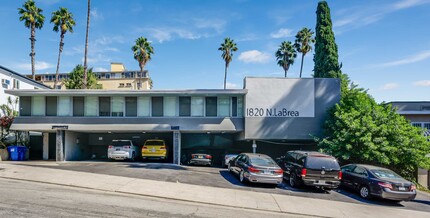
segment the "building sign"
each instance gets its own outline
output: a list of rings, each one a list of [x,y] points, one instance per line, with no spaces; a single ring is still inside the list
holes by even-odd
[[[315,117],[315,97],[314,80],[310,79],[295,79],[273,78],[246,78],[246,87],[248,90],[246,97],[246,102],[245,117]]]

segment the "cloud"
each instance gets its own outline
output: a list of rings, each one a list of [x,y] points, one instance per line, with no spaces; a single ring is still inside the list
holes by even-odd
[[[145,28],[143,31],[147,33],[152,37],[150,38],[155,38],[159,43],[163,43],[163,42],[172,40],[173,38],[192,39],[192,40],[201,38],[207,36],[203,35],[197,34],[187,30],[178,28]]]
[[[272,56],[267,53],[264,53],[257,50],[249,50],[251,51],[247,51],[243,52],[240,54],[238,59],[246,63],[267,63],[270,59],[271,57]]]
[[[403,9],[418,6],[424,4],[430,3],[430,1],[428,0],[403,0],[394,4],[393,7],[395,9]]]
[[[52,64],[47,62],[41,61],[36,61],[35,63],[35,67],[36,71],[39,70],[44,70],[49,69],[54,67],[55,65]],[[29,60],[28,63],[19,63],[15,64],[14,68],[16,68],[20,70],[31,70],[31,63]]]
[[[231,83],[227,82],[226,84],[226,88],[229,89],[238,89],[239,87],[239,85],[234,83]]]
[[[420,80],[422,81],[417,81],[412,84],[415,86],[419,86],[430,87],[430,80]]]
[[[104,18],[102,13],[97,10],[97,8],[91,8],[90,15],[91,16],[95,19],[93,20],[103,20]]]
[[[377,66],[384,67],[389,67],[403,65],[409,64],[425,60],[430,58],[430,50],[426,50],[414,55],[403,58],[399,60],[388,62],[377,65]]]
[[[271,33],[270,36],[273,38],[284,38],[293,36],[293,30],[291,29],[286,28],[282,28],[280,29],[276,32]]]
[[[381,90],[390,90],[395,89],[399,87],[399,84],[395,83],[386,83],[388,84],[384,84],[380,89]]]

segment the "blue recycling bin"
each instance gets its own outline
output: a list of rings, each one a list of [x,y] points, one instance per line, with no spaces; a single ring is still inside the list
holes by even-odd
[[[24,146],[10,146],[6,149],[8,149],[9,155],[11,160],[14,161],[21,161],[25,160],[25,155],[27,148]]]
[[[9,154],[10,159],[13,161],[18,161],[19,159],[19,157],[18,146],[10,146],[8,147],[7,147]]]

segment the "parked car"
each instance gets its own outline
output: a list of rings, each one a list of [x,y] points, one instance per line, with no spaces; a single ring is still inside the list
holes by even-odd
[[[228,170],[233,173],[239,176],[239,181],[242,183],[249,182],[258,183],[277,184],[281,184],[283,179],[282,177],[283,171],[275,162],[272,158],[264,154],[242,153],[228,163]]]
[[[188,162],[189,165],[199,165],[212,166],[213,164],[213,156],[207,152],[205,151],[196,151],[190,154],[190,158]]]
[[[225,158],[222,160],[222,167],[227,167],[229,162],[231,161],[229,160],[231,160],[238,156],[238,154],[227,154],[223,157]]]
[[[373,196],[397,201],[407,201],[415,199],[416,195],[416,186],[411,182],[403,178],[391,170],[384,168],[375,166],[358,164],[351,164],[341,167],[343,175],[341,186],[359,192],[360,197],[367,199]]]
[[[167,159],[168,152],[167,149],[166,144],[164,140],[156,139],[148,139],[150,140],[146,140],[142,148],[142,157],[144,160],[147,159],[159,159],[163,160]]]
[[[136,145],[130,140],[112,140],[111,144],[108,147],[108,157],[109,159],[120,160],[131,160],[133,161],[138,157],[139,153],[139,147]]]
[[[312,186],[328,190],[336,188],[340,185],[342,174],[340,167],[336,159],[329,155],[323,153],[310,151],[289,151],[286,155],[279,158],[277,160],[278,165],[284,170],[284,179],[286,179],[292,187],[300,187],[301,185]]]

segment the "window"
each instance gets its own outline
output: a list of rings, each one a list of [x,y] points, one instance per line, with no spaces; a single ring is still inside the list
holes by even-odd
[[[31,97],[27,96],[22,96],[19,98],[20,104],[20,116],[31,116],[31,107],[32,109],[31,102]]]
[[[191,116],[191,97],[179,97],[179,116]]]
[[[142,116],[146,117],[150,116],[150,109],[151,98],[149,97],[140,96],[137,100],[137,116],[142,117]]]
[[[159,117],[163,116],[163,97],[152,97],[152,116],[155,117]]]
[[[75,97],[77,96],[73,97],[73,116],[84,116],[84,97]]]
[[[110,97],[99,97],[99,116],[110,116],[110,111],[111,113],[110,106]]]
[[[131,87],[133,85],[130,83],[126,83],[127,88],[128,87]]]
[[[105,74],[105,78],[108,79],[110,79],[110,74],[106,73],[108,74]]]
[[[57,116],[57,97],[55,96],[47,96],[46,99],[46,116]]]
[[[343,172],[352,172],[355,167],[355,165],[348,165],[346,166],[345,166],[341,168]]]
[[[217,115],[217,97],[206,97],[206,116],[211,117],[216,117]]]
[[[126,116],[129,117],[136,117],[137,115],[137,97],[125,97],[126,111]]]
[[[85,111],[84,115],[87,116],[98,116],[98,112],[97,109],[98,109],[97,105],[98,101],[98,97],[96,96],[86,96],[85,99]]]
[[[54,88],[57,89],[61,89],[61,85],[58,85]]]
[[[426,111],[430,110],[430,106],[422,106],[422,108],[421,109],[425,111]]]
[[[119,83],[119,87],[121,88],[124,87],[124,83]]]
[[[232,97],[231,99],[232,103],[231,107],[232,113],[232,117],[237,117],[237,97]]]
[[[71,115],[70,111],[71,105],[71,98],[68,96],[59,96],[57,102],[58,100],[58,113],[57,111],[58,116],[69,116]]]
[[[361,167],[356,167],[353,171],[353,173],[360,175],[367,176],[367,172],[366,169],[365,169]]]
[[[218,97],[217,106],[217,110],[218,114],[216,114],[220,117],[229,117],[230,115],[230,98],[228,97]]]
[[[430,130],[430,123],[423,123],[424,129]]]
[[[168,96],[170,97],[164,97],[164,107],[163,116],[177,116],[177,112],[176,114],[177,108],[177,97],[172,97]]]
[[[45,116],[45,97],[43,96],[33,96],[32,99],[32,105],[31,103],[32,108],[31,110],[32,114],[30,115],[35,116]]]
[[[20,81],[16,79],[14,79],[13,82],[13,89],[19,89],[20,87]]]
[[[120,117],[124,116],[124,97],[112,97],[112,116]]]
[[[191,116],[204,116],[204,98],[202,97],[191,97]]]

